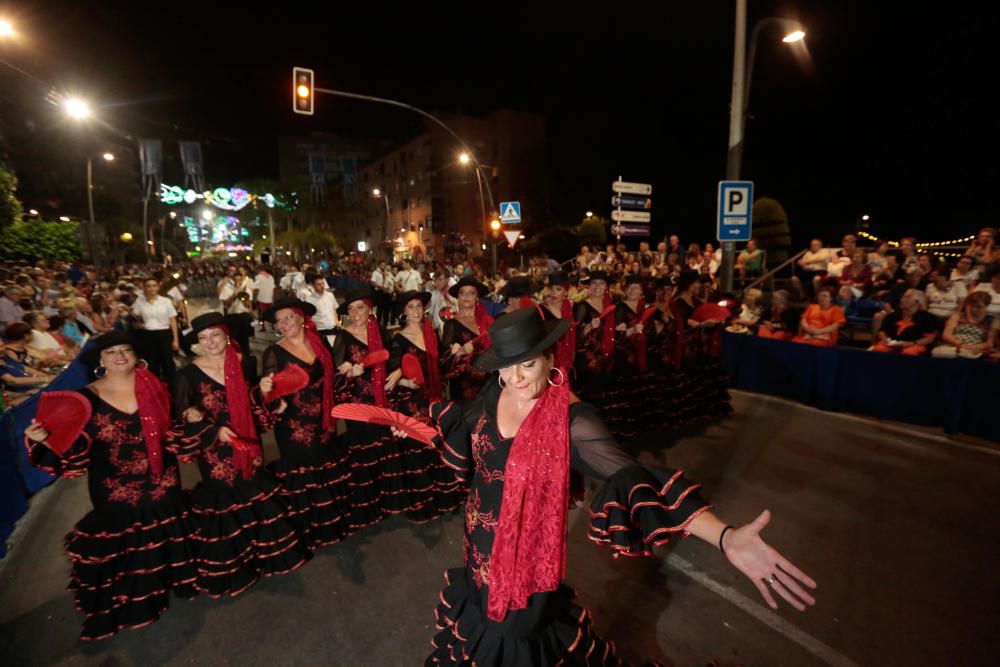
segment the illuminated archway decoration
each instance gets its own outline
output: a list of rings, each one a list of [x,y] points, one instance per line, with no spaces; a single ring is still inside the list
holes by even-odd
[[[238,211],[258,201],[270,209],[276,207],[288,210],[294,210],[296,206],[296,198],[293,192],[290,199],[281,199],[270,193],[262,195],[253,194],[242,188],[218,188],[200,193],[190,189],[186,189],[176,186],[161,184],[160,189],[160,198],[163,203],[169,205],[190,205],[200,200],[207,204],[226,211]]]

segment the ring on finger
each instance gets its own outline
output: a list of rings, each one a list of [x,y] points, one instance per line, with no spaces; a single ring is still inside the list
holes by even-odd
[[[772,586],[774,585],[776,581],[774,577],[772,576],[770,577],[769,577],[765,580],[768,584]]]

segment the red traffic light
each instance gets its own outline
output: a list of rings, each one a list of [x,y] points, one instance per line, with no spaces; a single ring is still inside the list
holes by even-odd
[[[293,84],[292,88],[293,106],[293,111],[298,114],[309,115],[313,115],[314,111],[314,72],[310,69],[295,67],[293,70]]]

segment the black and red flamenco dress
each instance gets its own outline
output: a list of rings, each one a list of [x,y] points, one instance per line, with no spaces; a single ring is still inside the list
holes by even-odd
[[[178,372],[175,382],[174,407],[179,415],[192,406],[202,413],[203,419],[197,423],[182,422],[171,431],[168,448],[183,461],[196,461],[202,480],[190,493],[191,514],[196,528],[192,538],[198,570],[197,588],[213,597],[235,596],[249,588],[260,578],[294,571],[309,559],[309,550],[301,540],[289,515],[289,506],[274,475],[265,468],[258,443],[227,444],[217,437],[222,425],[232,428],[226,387],[207,375],[197,364],[190,364]],[[269,430],[274,418],[257,400],[251,400],[248,407],[260,431]]]
[[[92,415],[81,436],[59,457],[43,443],[26,440],[33,465],[65,478],[88,475],[88,490],[93,507],[66,537],[65,549],[71,564],[69,589],[74,595],[76,609],[84,614],[81,639],[94,640],[110,637],[122,629],[143,627],[156,621],[169,606],[170,591],[185,599],[195,596],[197,573],[190,536],[194,528],[182,494],[176,457],[168,452],[162,452],[160,473],[151,465],[138,411],[126,414],[102,400],[86,387],[79,392],[92,404]]]
[[[455,476],[452,470],[443,464],[438,451],[415,439],[406,438],[397,440],[397,444],[401,451],[401,463],[409,474],[410,496],[415,508],[407,513],[407,517],[414,521],[426,521],[459,508],[465,497],[465,487]],[[435,398],[440,401],[440,370],[436,376],[430,373],[431,355],[400,332],[392,338],[390,350],[392,355],[390,365],[393,369],[401,365],[403,356],[408,355],[417,362],[423,384],[414,388],[398,383],[388,397],[390,408],[424,423],[430,423],[431,383],[438,379],[438,387]]]
[[[515,438],[503,438],[497,429],[496,411],[500,389],[490,384],[476,401],[463,407],[453,403],[434,407],[433,413],[444,435],[443,458],[461,479],[472,478],[465,519],[465,566],[448,570],[435,612],[437,632],[432,641],[433,651],[426,661],[427,665],[475,665],[479,667],[542,667],[556,665],[622,665],[612,642],[597,636],[590,613],[574,602],[575,592],[563,582],[531,595],[523,608],[512,607],[499,621],[489,617],[491,586],[499,585],[493,561],[495,538],[503,530],[500,519],[509,456]],[[710,507],[697,494],[698,485],[691,483],[679,472],[641,466],[622,451],[591,404],[577,403],[569,408],[570,449],[569,462],[574,470],[605,481],[591,504],[590,539],[627,555],[645,555],[671,538],[685,535],[686,526]],[[561,527],[562,534],[546,534],[545,544],[565,544],[565,526]]]
[[[281,458],[269,463],[269,469],[280,482],[279,493],[289,506],[289,514],[304,544],[311,548],[337,543],[352,532],[349,527],[349,487],[350,471],[347,453],[338,440],[335,429],[324,425],[323,395],[324,371],[319,357],[310,364],[296,357],[279,345],[273,345],[264,350],[263,369],[265,375],[277,372],[292,364],[299,366],[309,374],[309,385],[299,392],[284,397],[287,407],[274,423],[274,432]]]

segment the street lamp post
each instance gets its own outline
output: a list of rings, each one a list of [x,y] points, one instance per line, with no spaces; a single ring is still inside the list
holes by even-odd
[[[497,242],[499,233],[502,225],[498,219],[493,219],[490,223],[492,246],[491,259],[492,257],[492,273],[494,277],[497,272]]]
[[[87,161],[87,191],[89,215],[89,223],[87,235],[88,247],[92,262],[97,263],[98,259],[95,251],[95,247],[93,235],[96,224],[93,201],[93,183],[92,170],[93,156],[88,156]],[[101,157],[109,162],[114,161],[114,155],[108,152],[104,152]]]
[[[733,70],[730,110],[730,126],[727,159],[726,180],[738,180],[740,176],[746,119],[753,65],[755,60],[757,40],[762,29],[774,25],[786,27],[789,31],[783,41],[787,43],[801,41],[806,35],[797,21],[775,17],[770,17],[759,20],[752,30],[749,55],[746,46],[747,0],[736,0]],[[723,291],[732,291],[735,257],[735,243],[731,241],[722,241],[723,255]]]
[[[372,192],[373,197],[378,198],[382,198],[385,204],[386,214],[385,222],[381,236],[382,238],[382,244],[388,237],[388,230],[390,227],[390,207],[388,194],[387,192],[383,192],[378,188],[374,188]]]

